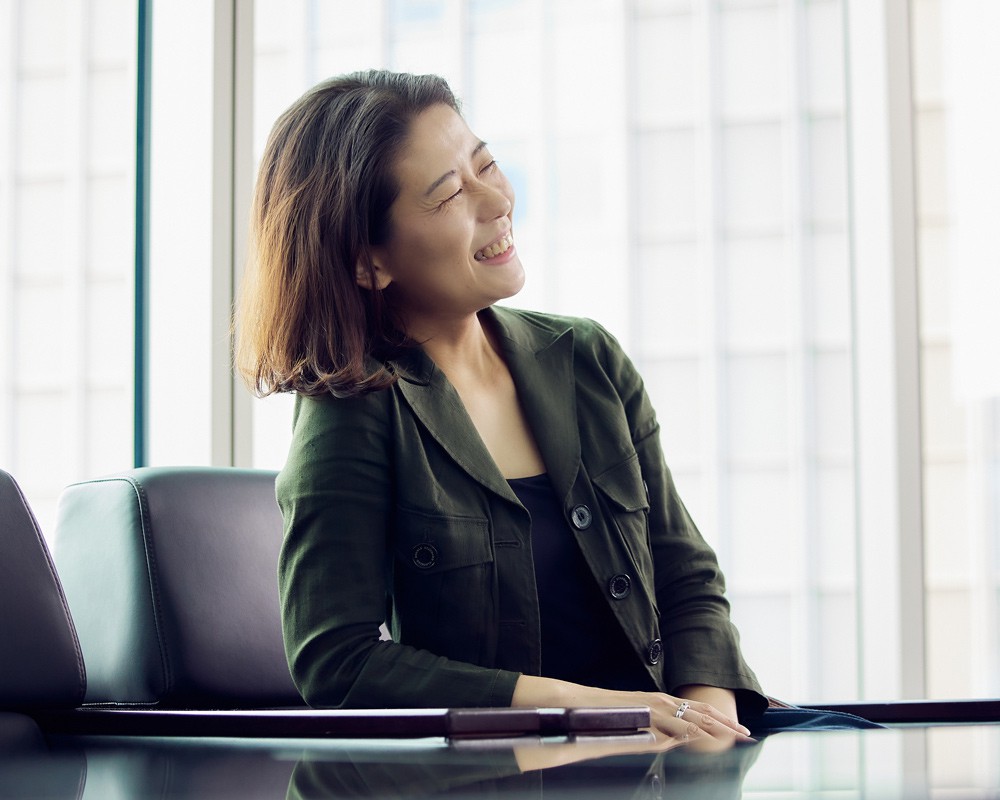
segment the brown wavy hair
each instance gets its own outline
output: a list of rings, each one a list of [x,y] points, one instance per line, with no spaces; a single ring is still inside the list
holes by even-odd
[[[396,379],[386,360],[410,344],[379,289],[364,289],[357,283],[358,270],[368,271],[370,286],[377,286],[369,249],[388,240],[391,223],[388,212],[399,191],[393,169],[414,117],[431,106],[443,103],[460,113],[459,104],[447,83],[439,76],[369,71],[332,78],[310,89],[280,116],[271,131],[260,165],[252,204],[250,249],[234,317],[236,368],[257,396],[288,391],[311,395],[330,393],[341,398],[389,387]]]

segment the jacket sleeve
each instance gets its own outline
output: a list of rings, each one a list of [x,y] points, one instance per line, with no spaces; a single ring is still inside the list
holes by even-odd
[[[391,389],[350,399],[298,397],[296,401],[292,444],[287,462],[278,477],[276,490],[286,529],[277,569],[285,649],[292,677],[307,703],[314,707],[336,708],[509,706],[518,674],[449,660],[412,647],[380,639],[379,626],[386,618],[391,565],[388,542],[392,513],[392,480],[390,433]]]
[[[668,693],[686,684],[702,684],[735,690],[741,717],[761,713],[767,704],[755,675],[744,661],[739,644],[739,635],[730,618],[730,606],[725,594],[725,581],[714,552],[699,532],[678,494],[661,448],[658,422],[640,376],[630,360],[610,334],[599,328],[603,337],[606,368],[623,404],[649,497],[649,533],[654,562],[654,577],[663,652],[663,680]]]

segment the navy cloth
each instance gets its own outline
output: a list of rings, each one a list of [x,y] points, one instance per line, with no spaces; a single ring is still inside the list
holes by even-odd
[[[883,726],[855,715],[844,712],[802,707],[791,707],[787,708],[768,708],[760,718],[745,722],[755,737],[760,737],[784,731],[801,730],[842,730],[883,728]]]
[[[576,533],[565,520],[560,503],[546,474],[511,480],[507,482],[531,516],[531,540],[540,617],[541,639],[541,676],[612,689],[656,691],[655,685],[624,635],[584,559],[575,539]]]

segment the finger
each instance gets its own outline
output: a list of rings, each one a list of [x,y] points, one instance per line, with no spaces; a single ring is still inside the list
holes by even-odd
[[[691,703],[680,718],[687,720],[694,720],[706,731],[711,732],[720,727],[726,728],[737,734],[746,737],[750,737],[750,730],[741,724],[724,715],[713,706],[706,703]],[[680,705],[676,713],[681,713]]]
[[[746,744],[755,743],[755,740],[728,727],[720,725],[716,722],[710,723],[709,731],[697,722],[691,721],[683,724],[683,727],[673,731],[671,735],[683,744],[689,750],[700,752],[718,752],[726,750],[738,744]]]
[[[696,708],[693,704],[686,709],[679,706],[674,718],[687,724],[684,735],[690,738],[697,736],[705,736],[719,740],[751,742],[755,740],[750,737],[749,730],[726,717],[713,707],[707,704],[699,704]],[[682,709],[684,712],[682,718],[676,716]]]

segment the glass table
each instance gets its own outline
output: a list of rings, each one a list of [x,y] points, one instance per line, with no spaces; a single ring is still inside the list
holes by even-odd
[[[682,745],[658,754],[629,754],[644,741],[645,733],[557,734],[498,736],[368,736],[364,738],[110,735],[51,733],[0,738],[0,798],[309,798],[332,797],[413,798],[417,797],[671,798],[1000,798],[1000,723],[927,724],[908,723],[875,730],[781,732],[719,753],[700,753]],[[523,764],[542,768],[522,771]]]

